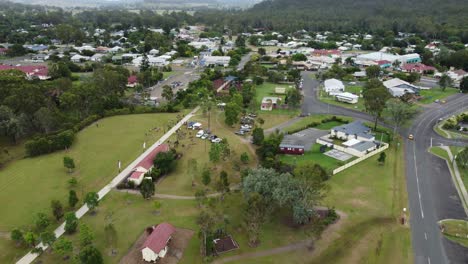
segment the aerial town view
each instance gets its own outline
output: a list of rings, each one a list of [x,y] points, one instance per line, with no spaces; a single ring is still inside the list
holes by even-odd
[[[468,0],[173,0],[0,0],[0,264],[141,264],[150,263],[173,264],[211,263],[216,264],[355,264],[468,264]]]

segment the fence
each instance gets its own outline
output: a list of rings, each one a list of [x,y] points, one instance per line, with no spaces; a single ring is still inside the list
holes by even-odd
[[[334,169],[332,174],[334,175],[366,159],[387,149],[388,149],[389,145],[385,143],[383,143],[385,144],[381,147],[363,156],[344,165],[336,169]]]

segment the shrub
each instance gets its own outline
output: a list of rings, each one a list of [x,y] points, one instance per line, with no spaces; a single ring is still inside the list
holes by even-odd
[[[67,148],[71,146],[74,140],[75,133],[71,130],[66,130],[54,135],[49,135],[35,138],[26,142],[25,146],[27,155],[30,156],[36,156],[52,152],[58,150],[62,150]]]

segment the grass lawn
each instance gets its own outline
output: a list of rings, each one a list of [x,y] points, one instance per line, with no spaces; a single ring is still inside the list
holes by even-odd
[[[298,115],[283,114],[285,115],[277,114],[271,114],[266,112],[268,111],[262,111],[257,113],[258,117],[263,119],[264,123],[261,127],[265,130],[276,126],[288,121],[289,120],[293,118]]]
[[[231,157],[225,161],[221,161],[217,164],[213,164],[209,160],[209,153],[211,144],[208,140],[204,140],[195,137],[197,130],[190,130],[183,128],[183,132],[187,132],[187,136],[182,140],[176,150],[184,155],[178,162],[174,172],[165,177],[156,187],[157,193],[192,196],[198,188],[204,188],[201,179],[201,173],[206,163],[212,171],[211,182],[208,186],[209,190],[213,192],[216,180],[219,176],[222,169],[228,173],[230,183],[240,183],[240,169],[236,168],[236,164],[242,167],[246,166],[240,163],[240,155],[244,152],[248,153],[250,160],[249,166],[255,165],[253,149],[249,148],[248,143],[241,141],[241,137],[234,134],[235,129],[228,127],[224,124],[224,114],[221,112],[213,111],[211,118],[211,131],[219,137],[227,139],[231,149]],[[192,186],[192,173],[187,165],[190,159],[196,159],[198,169],[194,176],[195,187]],[[197,121],[202,123],[205,130],[208,126],[208,118],[201,115],[193,117],[193,121]],[[171,141],[176,141],[174,137]]]
[[[296,165],[309,164],[315,164],[315,163],[319,164],[330,171],[334,169],[345,164],[346,163],[327,156],[320,152],[320,146],[322,145],[316,143],[312,146],[311,150],[307,152],[303,155],[280,155],[280,159],[284,162],[290,164]],[[354,159],[351,158],[348,162]]]
[[[468,222],[464,220],[461,220],[450,219],[446,220],[442,220],[439,224],[443,226],[443,232],[442,232],[446,238],[460,244],[461,245],[465,247],[468,247]]]
[[[286,92],[290,89],[294,89],[294,84],[278,84],[269,82],[265,82],[261,85],[257,85],[256,88],[256,100],[258,105],[260,106],[263,98],[266,97],[279,97],[283,100],[281,101],[284,102],[286,96],[284,95],[279,95],[275,94],[275,88],[278,87],[286,88]],[[300,113],[299,109],[295,110],[285,109],[274,109],[271,111],[259,111],[259,113],[278,114],[285,115],[296,116]]]
[[[103,199],[95,215],[86,214],[80,221],[89,225],[95,234],[95,244],[102,254],[104,258],[104,263],[118,263],[121,258],[125,255],[136,240],[144,231],[146,227],[163,222],[168,222],[176,227],[189,229],[193,230],[197,230],[195,219],[199,209],[197,208],[195,200],[159,200],[161,204],[161,208],[156,210],[160,212],[155,214],[154,201],[150,200],[144,200],[140,195],[130,194],[114,191],[109,194]],[[117,232],[117,238],[114,248],[118,251],[115,256],[110,255],[112,247],[107,243],[104,228],[111,220]],[[194,261],[200,263],[197,233],[190,239],[195,242],[189,245],[188,252],[192,252],[191,257]],[[37,259],[45,263],[63,263],[60,257],[53,253],[47,252]],[[74,242],[75,251],[79,249],[79,245],[78,234],[64,236]]]
[[[433,89],[426,90],[422,90],[421,89],[420,94],[423,98],[418,102],[424,104],[428,104],[432,103],[436,100],[441,100],[449,96],[459,92],[459,90],[454,88],[446,88],[444,92],[441,88],[431,88]]]
[[[142,152],[141,146],[144,141],[150,144],[156,141],[163,133],[163,128],[158,132],[150,130],[155,127],[165,127],[169,120],[175,121],[177,114],[144,114],[140,115],[117,116],[104,119],[99,121],[99,127],[92,125],[77,134],[76,141],[67,152],[63,151],[37,157],[18,160],[11,163],[0,171],[0,201],[14,200],[14,203],[5,203],[0,213],[0,231],[7,232],[16,227],[23,227],[32,224],[33,216],[40,211],[50,214],[50,203],[51,199],[57,199],[66,204],[69,188],[67,182],[70,176],[63,167],[63,156],[67,155],[75,159],[76,169],[73,174],[78,180],[77,192],[80,199],[89,191],[97,191],[108,183],[117,173],[117,163],[119,159],[125,167]],[[3,264],[10,262],[0,259]],[[4,251],[1,247],[0,251]]]
[[[15,160],[23,158],[25,154],[24,142],[19,142],[15,144],[11,142],[10,138],[0,137],[0,168],[4,166],[6,166],[6,164]]]
[[[465,188],[467,188],[468,190],[468,170],[464,169],[463,169],[457,164],[459,168],[460,175],[465,186]],[[453,156],[457,155],[457,153],[463,150],[463,149],[464,148],[460,147],[451,146],[450,148]]]
[[[290,131],[294,131],[298,129],[306,128],[309,124],[317,122],[321,124],[314,128],[325,130],[331,129],[333,127],[337,125],[341,125],[343,123],[334,121],[333,122],[321,123],[323,119],[331,118],[334,116],[332,115],[323,114],[319,114],[317,115],[313,115],[302,118],[301,120],[293,124],[284,130],[287,132]],[[337,116],[337,117],[350,122],[354,119],[344,116]]]
[[[172,71],[170,72],[163,72],[163,78],[164,80],[171,76],[173,76],[178,74],[180,73],[176,71]]]

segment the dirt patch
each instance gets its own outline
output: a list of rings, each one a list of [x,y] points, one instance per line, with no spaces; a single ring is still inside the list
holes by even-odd
[[[163,264],[176,264],[183,257],[183,253],[189,242],[194,233],[194,231],[188,229],[176,228],[176,230],[172,237],[171,241],[168,244],[168,253],[163,259],[159,259],[156,263]],[[146,231],[144,231],[134,244],[126,255],[120,260],[119,264],[146,264],[149,262],[143,261],[141,253],[141,248],[148,235]]]
[[[352,199],[348,202],[353,206],[358,207],[367,207],[368,204],[369,203],[360,199]]]

